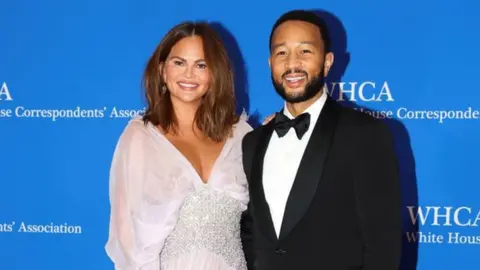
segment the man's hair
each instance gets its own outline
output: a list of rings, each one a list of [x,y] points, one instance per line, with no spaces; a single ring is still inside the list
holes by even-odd
[[[275,23],[271,31],[269,41],[269,47],[271,51],[272,45],[272,41],[273,35],[276,29],[283,23],[289,21],[300,21],[310,23],[318,27],[324,44],[325,49],[325,53],[330,52],[331,48],[331,42],[329,33],[325,21],[313,12],[305,10],[292,10],[280,16]]]

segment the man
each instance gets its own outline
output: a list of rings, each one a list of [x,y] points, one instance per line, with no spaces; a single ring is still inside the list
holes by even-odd
[[[313,13],[305,11],[292,11],[281,16],[273,27],[270,38],[270,63],[273,84],[277,92],[285,101],[285,107],[267,124],[247,134],[243,141],[243,160],[250,191],[250,204],[242,220],[242,236],[246,258],[250,269],[263,270],[306,270],[310,269],[323,270],[359,269],[366,270],[398,270],[401,248],[401,224],[400,185],[391,134],[383,123],[363,113],[342,107],[329,97],[323,89],[324,81],[334,61],[334,56],[330,50],[330,41],[325,23]]]

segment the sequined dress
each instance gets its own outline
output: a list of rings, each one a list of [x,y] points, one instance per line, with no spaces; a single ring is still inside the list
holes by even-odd
[[[180,217],[174,230],[167,240],[161,255],[161,269],[169,270],[186,269],[208,269],[217,270],[226,269],[246,269],[245,261],[240,238],[240,215],[242,209],[236,200],[229,196],[213,190],[206,186],[187,198],[180,211]]]
[[[207,185],[203,182],[193,167],[183,155],[151,124],[144,125],[140,118],[131,120],[123,132],[116,146],[110,172],[110,198],[111,210],[109,236],[105,249],[117,270],[247,270],[240,237],[240,218],[249,200],[247,183],[242,163],[241,143],[243,136],[252,129],[243,118],[235,125],[233,136],[228,139],[214,165]]]

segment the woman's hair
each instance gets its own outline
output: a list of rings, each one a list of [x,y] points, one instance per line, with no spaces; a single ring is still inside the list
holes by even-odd
[[[143,119],[144,123],[150,122],[155,126],[159,125],[166,132],[176,133],[178,124],[173,108],[169,91],[162,91],[162,88],[166,86],[160,71],[160,65],[165,62],[173,46],[186,37],[198,36],[202,38],[205,59],[210,76],[210,86],[202,100],[201,104],[196,112],[194,124],[208,137],[213,140],[218,142],[223,140],[229,136],[232,128],[239,118],[236,114],[236,110],[233,75],[232,67],[226,51],[220,37],[207,23],[201,22],[197,23],[191,22],[184,22],[171,29],[162,40],[155,50],[148,62],[143,77],[143,84],[145,91],[147,102],[147,107]]]

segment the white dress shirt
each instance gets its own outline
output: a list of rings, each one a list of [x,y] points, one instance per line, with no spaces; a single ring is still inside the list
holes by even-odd
[[[310,124],[308,129],[300,141],[292,127],[284,137],[279,138],[275,130],[271,137],[265,156],[263,174],[263,183],[266,200],[269,206],[275,230],[278,238],[280,232],[281,226],[287,201],[302,158],[306,147],[318,118],[325,103],[327,98],[326,90],[321,97],[307,109],[303,113],[310,113]],[[283,110],[285,115],[291,119],[294,118],[285,105]]]

